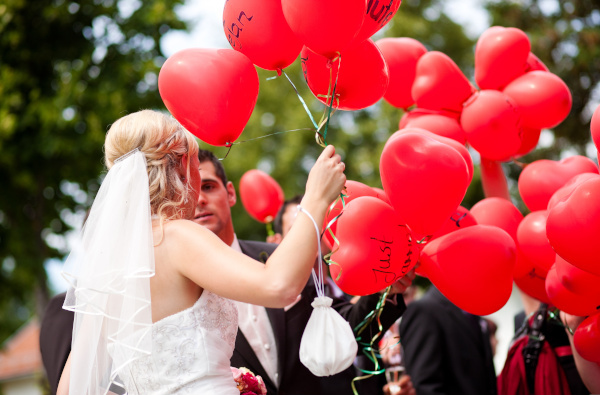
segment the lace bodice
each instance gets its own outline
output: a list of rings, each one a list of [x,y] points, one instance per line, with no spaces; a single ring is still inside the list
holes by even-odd
[[[230,368],[230,359],[233,352],[237,330],[237,309],[233,302],[204,290],[200,298],[192,307],[156,322],[152,327],[152,354],[129,363],[119,374],[127,390],[128,395],[140,394],[147,395],[185,394],[222,395],[238,395]],[[119,363],[119,355],[113,355],[114,361]]]

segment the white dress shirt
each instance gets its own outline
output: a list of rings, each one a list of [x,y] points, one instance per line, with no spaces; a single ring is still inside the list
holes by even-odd
[[[246,338],[261,364],[265,369],[269,377],[276,386],[279,387],[279,380],[277,350],[274,334],[265,307],[250,304],[242,302],[236,301],[238,309],[238,326]],[[231,247],[237,251],[242,252],[237,238],[234,234],[234,240]]]

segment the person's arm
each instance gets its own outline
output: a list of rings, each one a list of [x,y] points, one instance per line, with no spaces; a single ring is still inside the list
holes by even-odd
[[[568,329],[569,328],[574,331],[585,319],[587,317],[580,317],[561,312],[561,319],[568,328],[565,328],[570,342],[576,367],[583,382],[586,387],[592,394],[596,394],[600,393],[600,364],[584,359],[577,351],[573,342],[573,336]]]
[[[174,240],[166,252],[182,275],[193,281],[201,287],[227,298],[268,307],[283,307],[295,301],[308,280],[317,252],[317,230],[307,213],[300,212],[288,234],[264,265],[230,248],[208,230],[190,221],[172,221],[164,226],[165,238]],[[345,182],[344,166],[332,145],[323,150],[310,173],[301,207],[313,217],[320,231],[328,206],[339,194]]]

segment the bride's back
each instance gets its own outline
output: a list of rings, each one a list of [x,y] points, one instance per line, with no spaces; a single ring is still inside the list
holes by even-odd
[[[177,239],[168,236],[180,225],[179,220],[192,217],[198,197],[200,182],[198,167],[198,146],[195,138],[170,116],[155,111],[144,110],[118,119],[111,127],[106,137],[105,146],[105,163],[109,170],[119,158],[137,148],[144,154],[146,160],[152,218],[156,273],[150,280],[152,303],[152,321],[154,322],[192,306],[200,297],[202,290],[197,284],[181,275],[176,269],[169,252],[177,247]]]

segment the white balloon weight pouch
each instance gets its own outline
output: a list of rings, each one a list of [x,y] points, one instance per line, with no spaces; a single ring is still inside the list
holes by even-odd
[[[318,276],[313,268],[312,274],[318,296],[311,302],[314,309],[304,331],[301,341],[299,354],[300,360],[314,375],[322,377],[336,374],[351,366],[356,356],[358,348],[351,326],[338,312],[331,307],[332,299],[324,295],[323,272],[322,267],[320,242],[318,226],[310,214],[299,205],[298,211],[304,212],[312,221],[316,228],[319,249],[318,254]]]

